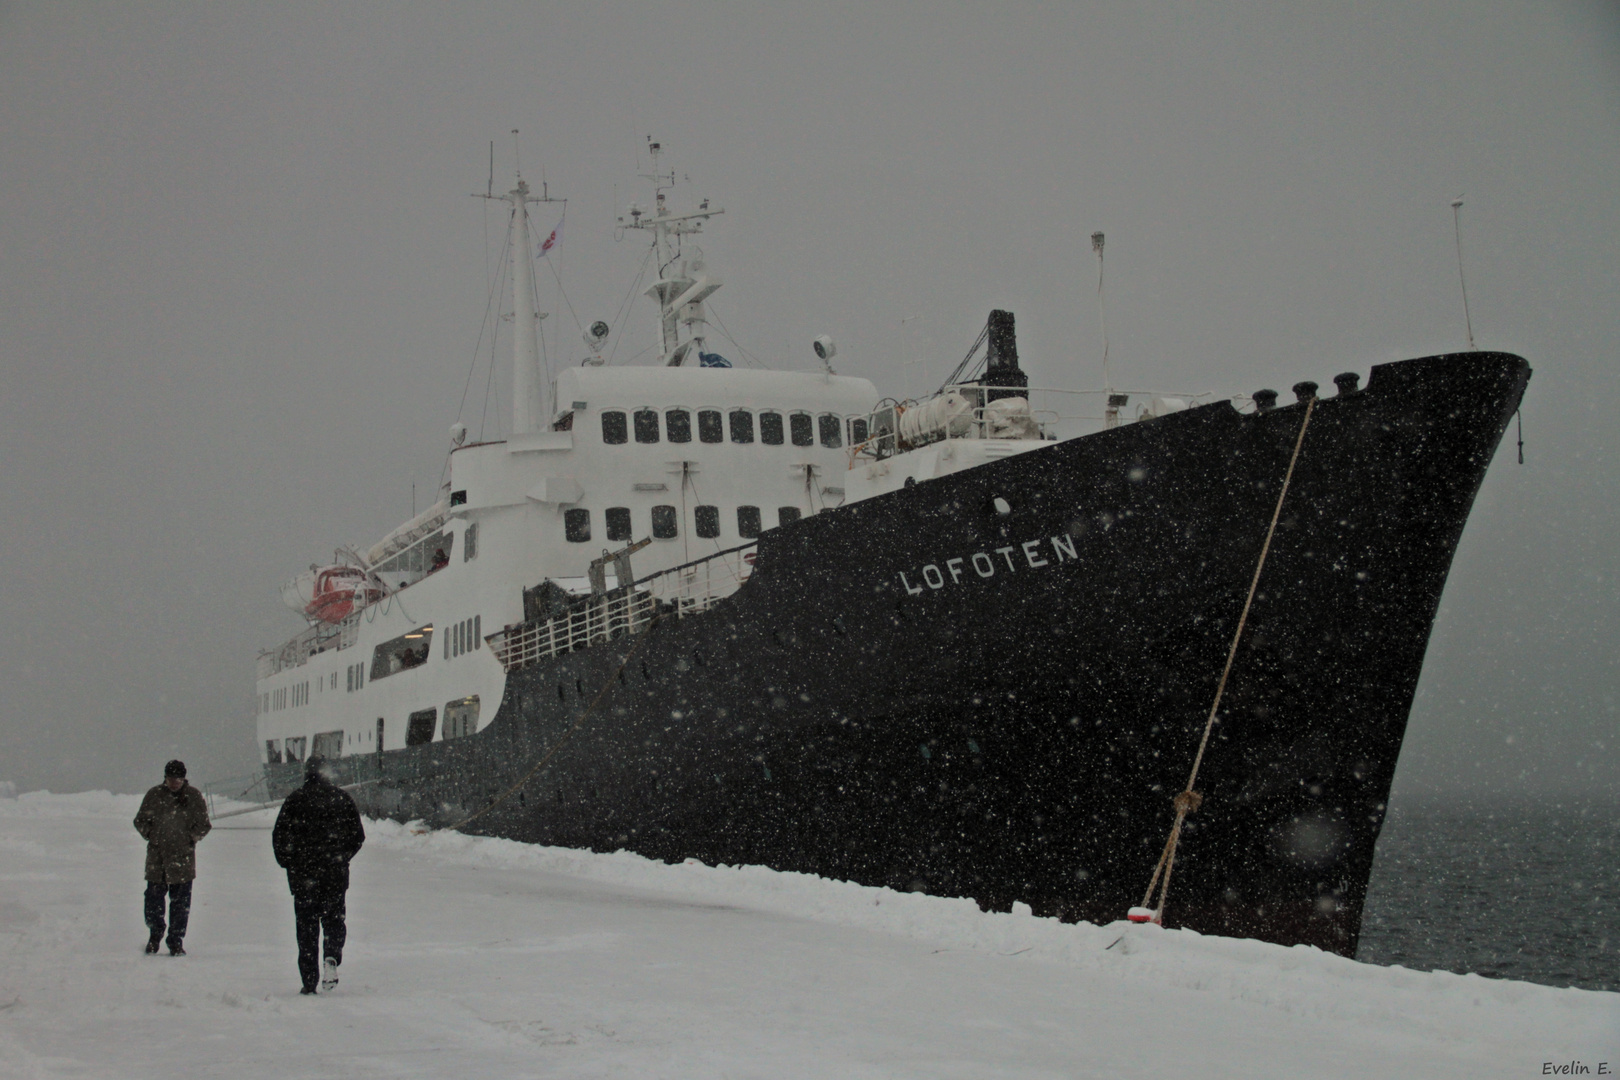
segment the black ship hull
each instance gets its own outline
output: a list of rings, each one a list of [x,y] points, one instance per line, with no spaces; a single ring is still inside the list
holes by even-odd
[[[1245,416],[1223,402],[1049,446],[806,519],[762,535],[751,581],[712,610],[512,672],[496,718],[478,735],[333,763],[369,813],[448,826],[530,842],[781,869],[975,900],[989,910],[1026,902],[1037,914],[1107,923],[1140,901],[1174,817],[1172,798],[1185,782],[1304,416],[1303,404]],[[1518,356],[1475,352],[1376,366],[1366,389],[1316,404],[1198,782],[1205,801],[1185,826],[1164,924],[1354,954],[1377,836],[1438,602],[1468,511],[1531,372]],[[296,767],[271,767],[277,792],[295,782]]]

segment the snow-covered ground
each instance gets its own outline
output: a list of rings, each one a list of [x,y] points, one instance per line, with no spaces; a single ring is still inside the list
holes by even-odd
[[[1620,1070],[1620,995],[1367,966],[1317,952],[1145,927],[1064,925],[1027,914],[982,914],[974,905],[755,869],[666,866],[625,854],[597,855],[447,834],[416,835],[392,823],[370,822],[349,895],[350,942],[339,988],[329,996],[299,997],[290,898],[269,851],[270,811],[222,820],[201,846],[187,958],[142,956],[142,844],[129,825],[139,799],[91,792],[0,801],[0,1077],[26,1077],[735,1077],[1488,1077],[1542,1076],[1545,1062]]]

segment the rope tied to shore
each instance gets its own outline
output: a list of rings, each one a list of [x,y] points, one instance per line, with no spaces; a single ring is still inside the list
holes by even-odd
[[[1140,906],[1131,910],[1128,917],[1134,922],[1153,922],[1161,925],[1178,843],[1186,818],[1201,806],[1204,797],[1195,790],[1195,785],[1259,583],[1270,550],[1282,507],[1290,486],[1317,399],[1313,391],[1305,400],[1305,410],[1293,450],[1265,537],[1240,618],[1234,633],[1225,663],[1185,788],[1174,797],[1175,819]],[[1152,904],[1156,886],[1159,890],[1157,905]]]

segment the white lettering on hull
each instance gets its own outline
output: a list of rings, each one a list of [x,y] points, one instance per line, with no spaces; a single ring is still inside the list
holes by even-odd
[[[1070,561],[1079,562],[1074,538],[1061,534],[1042,539],[1038,538],[1022,542],[1016,545],[994,548],[994,554],[1003,556],[1008,574],[1020,572],[1013,553],[1022,551],[1028,572]],[[991,552],[979,551],[967,556],[952,557],[942,561],[946,571],[941,571],[939,563],[926,564],[920,568],[920,574],[928,589],[939,591],[949,585],[962,584],[965,576],[964,563],[970,563],[978,579],[991,579],[998,571]],[[908,578],[910,571],[897,574],[907,595],[919,595],[925,592],[923,585],[913,585]],[[1050,544],[1053,554],[1049,560],[1044,554],[1045,544]]]

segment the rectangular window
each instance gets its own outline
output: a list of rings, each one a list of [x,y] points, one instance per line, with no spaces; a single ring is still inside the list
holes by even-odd
[[[719,443],[723,441],[722,418],[721,413],[717,410],[700,410],[698,414],[698,428],[700,441],[704,443]]]
[[[772,411],[764,411],[759,414],[759,421],[760,441],[767,445],[782,445],[784,441],[784,432],[783,419],[780,413]]]
[[[791,441],[794,446],[812,446],[814,442],[812,417],[806,413],[794,413],[789,416]]]
[[[477,650],[480,646],[481,640],[481,615],[475,615],[473,619],[473,634],[472,649]]]
[[[566,510],[564,515],[566,539],[570,542],[587,542],[591,539],[590,518],[590,513],[588,509],[580,508]]]
[[[344,741],[344,731],[331,731],[315,734],[313,738],[313,754],[328,760],[335,759],[342,756]]]
[[[425,744],[433,741],[437,718],[437,710],[433,708],[411,712],[408,717],[406,739],[406,747]]]
[[[740,537],[747,539],[757,538],[761,530],[761,517],[760,508],[756,506],[738,506],[737,511],[738,533]]]
[[[839,448],[842,444],[842,421],[836,414],[826,413],[819,416],[820,441],[823,447],[832,448]]]
[[[657,412],[650,409],[640,409],[633,414],[635,440],[639,443],[659,443],[659,425]]]
[[[862,416],[849,420],[851,445],[858,446],[866,442],[869,436],[869,429],[868,420]]]
[[[441,568],[449,562],[448,556],[453,548],[454,534],[439,531],[414,544],[410,548],[379,563],[373,570],[378,574],[401,574],[405,575],[420,574]],[[400,587],[413,583],[410,578],[401,578]]]
[[[661,505],[652,507],[652,534],[654,538],[663,539],[674,539],[677,535],[677,515],[676,508],[671,505]]]
[[[465,628],[465,622],[457,622],[453,628],[453,655],[459,657],[463,652],[463,639]]]
[[[631,514],[629,509],[624,507],[611,507],[606,509],[605,513],[607,537],[608,541],[629,541],[632,535]]]
[[[370,679],[374,681],[402,671],[421,666],[429,657],[434,626],[427,625],[375,646],[371,668]]]
[[[753,416],[751,412],[739,409],[730,412],[729,417],[731,436],[731,441],[735,443],[754,443],[754,433]]]
[[[689,443],[691,439],[691,421],[690,412],[684,409],[672,409],[667,411],[665,416],[667,440],[672,443]]]
[[[450,506],[455,506],[464,505],[467,501],[467,491],[465,489],[457,491],[452,491],[450,498]]]
[[[353,692],[354,688],[354,665],[349,665],[346,669],[345,675],[346,679],[345,687],[347,692]]]
[[[628,432],[626,414],[622,411],[612,410],[601,413],[602,438],[604,443],[616,445],[626,443],[628,439]]]
[[[474,522],[467,525],[463,533],[464,551],[464,562],[473,560],[477,555],[478,525]]]
[[[785,525],[800,520],[802,513],[798,507],[790,506],[779,507],[778,516],[779,525]]]
[[[697,536],[704,538],[717,538],[720,534],[720,519],[718,506],[709,505],[699,505],[694,508],[695,525]]]
[[[306,737],[288,737],[284,743],[284,757],[286,762],[302,762],[305,758]]]
[[[265,746],[266,752],[266,762],[269,764],[280,764],[282,761],[282,755],[279,740],[266,740]]]
[[[480,698],[476,695],[446,703],[444,710],[444,720],[441,738],[446,740],[475,734],[479,710]]]
[[[449,634],[444,634],[443,659],[447,660],[451,658],[452,639],[453,635]]]

